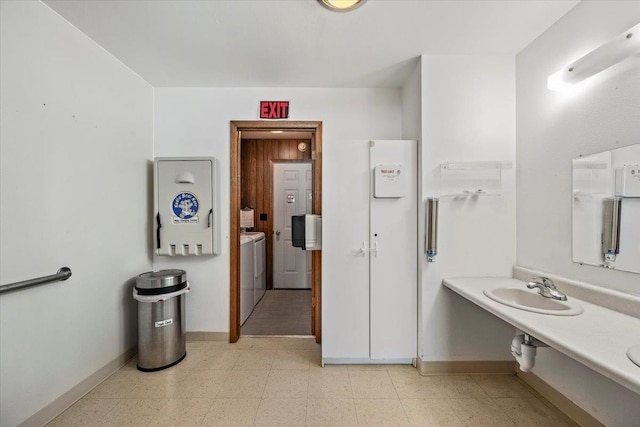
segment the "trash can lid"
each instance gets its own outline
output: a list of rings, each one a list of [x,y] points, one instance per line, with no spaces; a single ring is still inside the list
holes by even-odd
[[[176,269],[167,269],[158,271],[146,272],[141,274],[136,277],[136,288],[142,289],[163,288],[178,285],[186,281],[186,273],[184,270]]]

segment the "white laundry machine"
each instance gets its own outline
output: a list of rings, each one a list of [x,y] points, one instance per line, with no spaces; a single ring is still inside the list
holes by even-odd
[[[254,241],[251,236],[241,235],[240,238],[240,323],[243,324],[252,312],[254,307]]]
[[[246,232],[241,234],[241,236],[251,237],[254,244],[254,268],[253,270],[254,280],[253,305],[257,305],[266,292],[266,238],[264,232]]]

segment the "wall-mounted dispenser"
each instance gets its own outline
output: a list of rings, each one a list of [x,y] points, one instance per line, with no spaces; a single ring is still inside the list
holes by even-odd
[[[245,230],[249,228],[254,228],[255,224],[255,214],[254,210],[248,207],[246,207],[240,210],[240,228]]]
[[[219,233],[219,210],[216,187],[217,161],[212,157],[165,157],[154,159],[154,222],[156,230],[154,241],[155,252],[159,255],[211,255],[220,253]]]
[[[425,226],[426,232],[425,253],[426,253],[428,262],[435,262],[435,258],[437,254],[438,228],[438,212],[439,198],[427,198],[426,215],[426,222]]]
[[[602,242],[602,250],[605,262],[614,262],[619,253],[620,245],[620,226],[622,199],[621,197],[610,198],[604,199],[603,229]]]
[[[615,169],[615,195],[622,197],[640,197],[640,164],[636,164],[634,165],[625,165]]]
[[[379,165],[374,168],[373,198],[398,198],[405,197],[406,191],[405,177],[406,173],[402,173],[404,168],[403,165],[397,164],[388,164],[384,165]]]
[[[313,214],[307,214],[301,215],[292,216],[292,246],[302,248],[302,250],[321,250],[322,225],[321,216]]]

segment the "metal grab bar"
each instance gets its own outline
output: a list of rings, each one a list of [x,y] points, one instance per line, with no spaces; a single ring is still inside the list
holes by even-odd
[[[22,281],[0,286],[0,294],[11,291],[24,288],[57,281],[63,281],[68,279],[72,274],[71,269],[67,267],[61,267],[56,274],[51,275],[33,279]]]

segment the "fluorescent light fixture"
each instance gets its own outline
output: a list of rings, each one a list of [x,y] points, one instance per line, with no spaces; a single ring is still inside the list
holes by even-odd
[[[318,0],[322,5],[332,10],[337,11],[348,11],[352,10],[356,8],[365,2],[365,0]]]
[[[548,89],[557,91],[565,89],[582,81],[614,65],[623,60],[640,52],[640,23],[639,23],[610,41],[602,45],[581,58],[565,67],[549,77],[547,83]]]
[[[271,130],[270,132],[274,134],[280,134],[284,132],[281,130]]]

